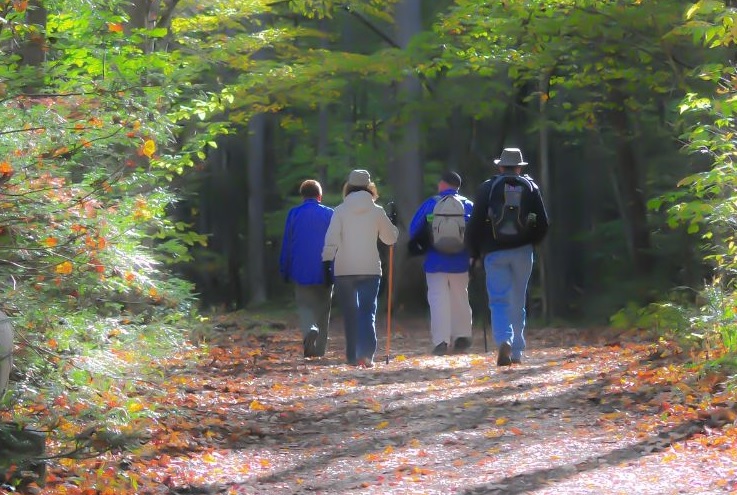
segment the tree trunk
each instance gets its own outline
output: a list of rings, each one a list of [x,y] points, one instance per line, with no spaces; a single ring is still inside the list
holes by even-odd
[[[267,300],[265,269],[265,248],[264,205],[265,201],[264,186],[266,115],[260,114],[253,117],[249,123],[248,130],[248,237],[248,278],[246,286],[250,289],[249,304],[261,304]]]
[[[140,29],[149,29],[149,19],[151,15],[152,0],[133,0],[127,4],[126,12],[129,20],[124,27],[126,35],[130,35],[133,30]],[[150,53],[152,50],[152,44],[145,42],[137,46],[145,53]]]
[[[327,173],[329,156],[329,107],[325,104],[319,105],[318,120],[318,133],[316,151],[316,155],[318,167],[318,179],[323,186],[327,183],[328,177]],[[328,33],[328,24],[322,19],[319,24],[320,30],[326,34]],[[327,35],[321,40],[321,47],[327,50],[329,47],[327,40]]]
[[[406,105],[413,106],[422,96],[421,82],[415,77],[408,77],[399,84],[398,90],[399,104],[405,106],[405,111],[400,113],[403,117],[398,127],[400,138],[397,146],[394,166],[389,168],[388,175],[394,191],[400,226],[400,239],[394,254],[394,273],[403,273],[402,284],[394,292],[395,300],[401,292],[416,293],[418,284],[422,284],[421,271],[417,270],[413,276],[402,269],[406,258],[406,235],[412,216],[423,200],[423,171],[421,153],[421,122],[416,112],[406,110]],[[407,47],[412,38],[422,31],[421,16],[421,4],[419,0],[402,0],[396,7],[397,44],[403,49]]]
[[[546,71],[540,76],[539,123],[539,149],[540,185],[543,194],[550,189],[549,131],[547,112],[547,107],[550,73]],[[539,264],[538,262],[540,282],[542,289],[542,313],[546,322],[551,321],[553,314],[553,307],[552,302],[554,291],[551,281],[561,277],[554,277],[553,270],[554,265],[550,263],[551,259],[550,239],[548,238],[542,244],[538,252]],[[552,212],[548,201],[546,205],[549,217]]]
[[[393,186],[402,186],[402,196],[397,198],[400,216],[407,220],[422,201],[422,182],[423,173],[421,159],[421,122],[416,112],[403,112],[404,117],[401,132],[401,142],[399,146],[397,167],[391,167],[394,174]],[[422,31],[421,17],[421,4],[419,0],[402,0],[397,6],[396,12],[397,24],[397,41],[401,48],[406,48],[413,37]],[[408,77],[399,85],[400,104],[404,103],[412,105],[422,98],[422,87],[420,81],[415,77]]]
[[[43,0],[30,0],[27,7],[25,20],[29,30],[23,43],[20,48],[21,61],[22,65],[34,67],[35,69],[34,73],[28,76],[25,87],[25,91],[30,92],[34,92],[43,85],[43,71],[42,66],[46,57],[46,32],[47,12],[44,6]]]
[[[2,400],[8,385],[10,373],[12,369],[12,359],[14,336],[14,331],[10,320],[5,313],[0,312],[0,400]]]
[[[639,177],[639,162],[634,150],[632,137],[624,103],[626,98],[620,91],[614,90],[611,96],[615,107],[610,113],[610,121],[613,126],[617,142],[616,147],[618,182],[620,188],[622,203],[622,213],[628,233],[627,238],[630,248],[634,268],[638,274],[650,273],[653,266],[650,235],[647,219],[647,208]]]

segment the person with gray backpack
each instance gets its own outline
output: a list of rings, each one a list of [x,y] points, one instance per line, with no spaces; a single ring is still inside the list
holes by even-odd
[[[522,175],[522,169],[527,165],[519,148],[506,148],[494,162],[500,169],[500,173],[481,184],[474,200],[474,207],[466,231],[466,243],[473,261],[483,258],[491,319],[492,334],[498,349],[497,366],[506,366],[522,363],[525,347],[524,329],[526,324],[526,293],[533,266],[533,248],[543,240],[549,228],[549,220],[539,188],[529,175]]]
[[[410,238],[409,249],[414,254],[425,254],[424,268],[427,284],[427,297],[430,310],[431,335],[434,355],[444,355],[450,352],[460,353],[465,352],[472,346],[472,313],[468,293],[470,257],[464,243],[466,224],[473,208],[473,203],[458,192],[462,182],[460,177],[456,172],[448,171],[441,175],[438,184],[438,193],[424,201],[415,214],[410,224],[409,233]]]

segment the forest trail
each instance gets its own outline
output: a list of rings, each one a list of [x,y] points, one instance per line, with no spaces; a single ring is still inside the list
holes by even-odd
[[[672,346],[641,341],[636,335],[589,331],[583,341],[573,329],[530,329],[525,363],[498,369],[495,348],[486,353],[479,328],[469,355],[431,356],[427,322],[400,318],[394,321],[390,362],[385,364],[385,323],[379,320],[380,345],[375,367],[368,369],[343,365],[342,321],[333,318],[329,351],[325,358],[303,359],[300,338],[294,326],[265,332],[246,328],[250,325],[224,316],[209,338],[209,351],[198,363],[167,362],[165,383],[159,389],[158,421],[149,441],[133,456],[125,456],[127,475],[136,479],[138,494],[390,494],[636,494],[737,493],[737,428],[729,422],[730,393],[720,385],[722,378],[682,366],[683,356]],[[42,493],[60,493],[64,474],[56,472]]]

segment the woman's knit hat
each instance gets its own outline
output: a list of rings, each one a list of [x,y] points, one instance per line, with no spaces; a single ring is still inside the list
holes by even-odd
[[[369,187],[371,180],[369,172],[365,170],[357,169],[359,170],[352,170],[349,175],[347,182],[349,186],[364,187]]]

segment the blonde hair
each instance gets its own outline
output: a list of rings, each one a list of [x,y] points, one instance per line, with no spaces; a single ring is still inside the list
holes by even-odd
[[[374,182],[370,182],[367,186],[360,186],[350,185],[346,182],[343,187],[343,198],[347,197],[350,193],[358,191],[364,191],[368,192],[372,195],[372,199],[375,201],[379,196],[377,188]]]

